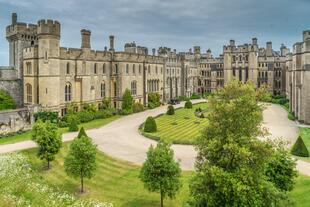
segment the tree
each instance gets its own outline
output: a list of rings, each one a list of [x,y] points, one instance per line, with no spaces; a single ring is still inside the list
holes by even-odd
[[[149,116],[146,120],[145,124],[144,125],[144,131],[147,132],[155,132],[157,131],[157,127],[155,119],[151,116]]]
[[[83,193],[84,191],[84,178],[88,178],[89,179],[93,177],[95,173],[96,167],[96,147],[92,142],[91,138],[84,136],[83,136],[79,138],[75,138],[70,145],[70,149],[67,156],[65,158],[65,163],[64,161],[65,169],[66,173],[70,176],[74,178],[78,178],[80,179],[81,187],[80,192]]]
[[[174,107],[171,105],[168,106],[167,115],[174,115],[175,113]]]
[[[78,119],[77,115],[73,114],[72,114],[67,117],[69,125],[69,131],[72,132],[77,131],[79,130],[78,125],[79,120]]]
[[[302,157],[309,157],[309,153],[307,148],[305,144],[304,143],[303,139],[299,136],[292,148],[291,153],[294,155]]]
[[[128,113],[132,113],[133,98],[129,89],[126,89],[123,95],[122,100],[122,110]]]
[[[171,197],[169,198],[174,198],[176,194],[181,187],[181,183],[180,178],[181,174],[181,170],[178,163],[173,159],[174,153],[172,149],[170,149],[170,145],[162,141],[158,141],[156,148],[151,145],[147,153],[147,158],[142,167],[140,173],[140,177],[141,181],[145,183],[144,184],[147,189],[152,192],[160,192],[161,207],[163,207],[163,201],[166,196]]]
[[[193,107],[192,104],[192,103],[189,99],[187,102],[186,100],[185,107],[185,108],[190,109]]]
[[[270,163],[274,153],[273,146],[267,142],[257,139],[257,137],[266,135],[261,128],[263,107],[259,105],[254,86],[251,83],[243,84],[233,81],[217,92],[214,97],[210,97],[209,103],[210,111],[207,116],[209,121],[207,126],[203,134],[197,141],[197,147],[198,154],[195,165],[196,169],[196,173],[190,184],[190,190],[191,198],[190,202],[192,206],[238,206],[242,207],[251,206],[273,206],[287,198],[287,194],[266,176],[266,166]],[[292,164],[288,167],[292,170]]]
[[[16,106],[14,99],[13,99],[7,91],[1,90],[0,91],[0,110],[11,109],[15,108]]]
[[[81,138],[83,136],[88,137],[84,129],[84,127],[81,127],[81,128],[78,134],[77,138]]]
[[[59,151],[62,143],[61,136],[58,132],[58,128],[57,128],[56,124],[51,123],[48,121],[44,122],[40,120],[34,124],[32,131],[32,139],[37,143],[38,147],[38,151],[37,156],[42,160],[46,160],[47,162],[47,168],[50,169],[50,162],[54,160],[56,155]]]
[[[152,93],[148,93],[148,107],[152,109],[156,107],[160,106],[161,102],[160,104],[160,94],[155,92],[150,92]]]

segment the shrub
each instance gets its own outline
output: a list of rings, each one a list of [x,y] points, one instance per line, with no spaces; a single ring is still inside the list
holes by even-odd
[[[174,115],[175,113],[174,107],[171,105],[168,106],[167,115]]]
[[[83,107],[83,111],[85,111],[95,113],[97,110],[97,108],[95,104],[85,104]]]
[[[200,118],[205,118],[204,114],[202,112],[200,115]]]
[[[202,97],[200,95],[196,93],[192,93],[190,100],[191,99],[200,99]]]
[[[101,119],[108,118],[114,115],[115,113],[116,115],[116,109],[115,109],[109,108],[111,109],[102,109],[97,111],[94,115],[94,119]]]
[[[104,97],[102,100],[102,105],[101,103],[100,109],[110,109],[111,107],[111,98],[109,97],[110,98]]]
[[[70,132],[77,131],[79,130],[78,125],[78,123],[79,121],[77,116],[72,114],[73,115],[68,116],[68,120],[69,130]]]
[[[132,113],[133,98],[131,94],[131,91],[128,89],[126,89],[123,95],[122,100],[122,110],[125,112],[122,112],[128,114]]]
[[[0,110],[10,109],[14,109],[16,106],[16,105],[14,100],[7,91],[1,90],[0,91]]]
[[[57,112],[43,111],[42,112],[38,112],[34,114],[35,121],[39,120],[39,119],[43,121],[43,122],[50,121],[52,123],[56,123],[58,118],[58,114]]]
[[[150,117],[147,118],[144,126],[144,132],[155,132],[157,131],[157,127],[156,122],[154,118],[150,116]]]
[[[128,115],[133,113],[133,110],[131,109],[122,109],[120,112],[121,115]]]
[[[309,153],[307,148],[304,143],[303,139],[299,136],[292,148],[291,153],[294,155],[302,157],[309,157]]]
[[[88,137],[84,129],[84,127],[81,127],[81,128],[78,134],[77,138],[79,138],[84,137],[82,136]]]
[[[156,108],[156,104],[152,103],[153,102],[148,102],[148,107],[149,109],[153,109]]]
[[[290,111],[288,113],[288,119],[294,121],[296,118],[294,112]]]
[[[187,102],[186,100],[185,107],[185,108],[190,109],[193,107],[192,104],[192,103],[189,99]]]
[[[157,107],[161,105],[160,100],[160,94],[158,93],[148,93],[148,107],[152,109],[153,108]]]
[[[133,113],[135,113],[140,112],[144,110],[144,108],[143,104],[139,103],[140,102],[135,102],[133,105]]]
[[[184,96],[180,96],[177,98],[181,101],[186,101],[190,100],[188,97]]]
[[[85,110],[82,111],[77,114],[79,118],[80,122],[84,123],[87,122],[94,120],[95,116],[95,113],[87,111],[83,111]]]

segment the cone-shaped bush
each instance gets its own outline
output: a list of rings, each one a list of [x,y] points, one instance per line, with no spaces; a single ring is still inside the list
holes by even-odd
[[[157,127],[156,122],[154,118],[150,116],[150,117],[147,118],[144,126],[144,132],[155,132],[157,131]]]
[[[309,153],[306,146],[305,145],[303,139],[299,136],[297,140],[292,148],[291,153],[294,155],[302,157],[309,157]]]
[[[81,127],[80,131],[79,132],[77,137],[80,138],[83,136],[88,137],[84,129],[84,127]]]
[[[76,115],[72,115],[68,117],[69,125],[69,130],[70,132],[77,131],[79,130],[78,125],[78,119]]]
[[[187,102],[186,100],[185,107],[185,108],[189,109],[193,107],[192,104],[192,102],[188,100]]]
[[[174,107],[171,105],[168,106],[167,115],[174,115],[175,114]]]

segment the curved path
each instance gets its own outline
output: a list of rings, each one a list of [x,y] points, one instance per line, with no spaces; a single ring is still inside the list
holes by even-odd
[[[162,106],[155,109],[149,110],[139,113],[126,116],[110,123],[102,127],[95,129],[87,130],[87,134],[91,137],[98,146],[98,149],[111,156],[138,164],[142,164],[146,157],[146,152],[151,144],[156,145],[155,141],[146,138],[139,134],[138,129],[139,125],[144,122],[147,116],[155,116],[166,112],[167,106]],[[270,138],[282,138],[286,140],[292,145],[298,136],[298,128],[294,121],[287,120],[287,112],[280,106],[272,104],[268,104],[267,108],[264,111],[264,119],[263,124],[269,131],[271,133]],[[196,153],[193,146],[189,145],[177,145],[171,145],[175,153],[175,158],[180,161],[180,164],[183,170],[193,170]],[[17,143],[4,145],[0,145],[0,153],[8,152],[35,147],[35,143],[31,141],[26,141]],[[298,160],[297,165],[297,169],[303,174],[310,175],[310,163]],[[77,133],[68,133],[63,135],[63,140],[68,141],[73,139]],[[177,107],[182,107],[184,103],[174,106]],[[195,100],[193,103],[201,102],[201,100]]]

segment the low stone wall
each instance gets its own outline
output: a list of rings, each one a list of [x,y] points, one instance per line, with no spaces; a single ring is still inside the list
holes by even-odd
[[[0,111],[0,137],[7,134],[14,133],[19,131],[23,131],[31,128],[31,126],[34,122],[34,113],[35,113],[40,109],[36,106],[31,106],[33,107],[29,107],[11,110],[6,110]]]

